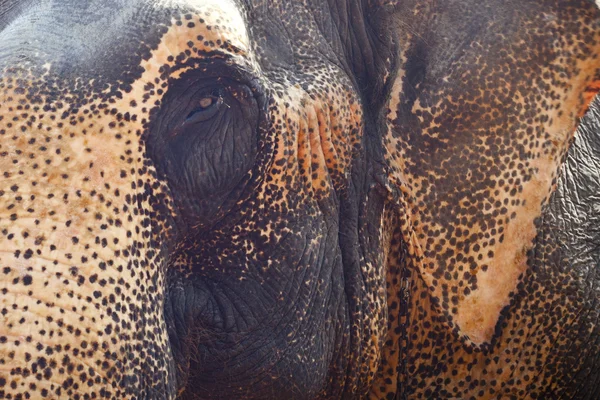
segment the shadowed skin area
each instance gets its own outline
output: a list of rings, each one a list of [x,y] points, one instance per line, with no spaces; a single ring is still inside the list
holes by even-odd
[[[81,1],[0,0],[0,397],[10,399],[125,399],[594,398],[600,386],[598,307],[598,199],[600,108],[596,102],[587,110],[600,76],[600,13],[593,1],[435,1],[85,0]]]

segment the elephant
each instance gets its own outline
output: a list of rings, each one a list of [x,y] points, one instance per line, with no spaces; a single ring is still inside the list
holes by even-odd
[[[0,397],[7,399],[519,399],[598,398],[600,391],[600,101],[592,101],[600,86],[600,9],[592,0],[0,0]]]

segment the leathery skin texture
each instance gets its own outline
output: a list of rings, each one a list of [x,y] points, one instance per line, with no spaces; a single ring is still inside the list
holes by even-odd
[[[600,11],[594,1],[356,0],[0,0],[0,399],[208,399],[597,398],[600,388],[598,305],[600,298],[599,261],[600,103],[592,101],[600,82]]]

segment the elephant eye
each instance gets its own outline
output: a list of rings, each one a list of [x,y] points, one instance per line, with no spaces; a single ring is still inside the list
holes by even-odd
[[[213,117],[219,110],[223,104],[223,97],[221,92],[218,88],[211,93],[203,96],[197,100],[195,107],[186,117],[186,123],[191,123],[202,122],[207,120]]]
[[[189,227],[207,229],[235,205],[246,185],[257,159],[260,127],[266,103],[261,90],[254,78],[236,80],[223,76],[212,77],[204,69],[191,71],[171,83],[160,104],[152,114],[147,142],[148,154],[153,161],[159,175],[167,181],[178,211]],[[246,82],[256,85],[251,87]]]

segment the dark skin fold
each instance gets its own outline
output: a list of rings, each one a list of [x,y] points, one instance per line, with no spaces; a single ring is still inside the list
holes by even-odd
[[[600,65],[600,13],[593,2],[550,0],[496,2],[461,0],[436,1],[332,0],[280,1],[32,1],[0,0],[0,271],[0,398],[268,399],[437,398],[593,398],[598,389],[597,260],[596,203],[599,115],[597,103],[586,113]]]

